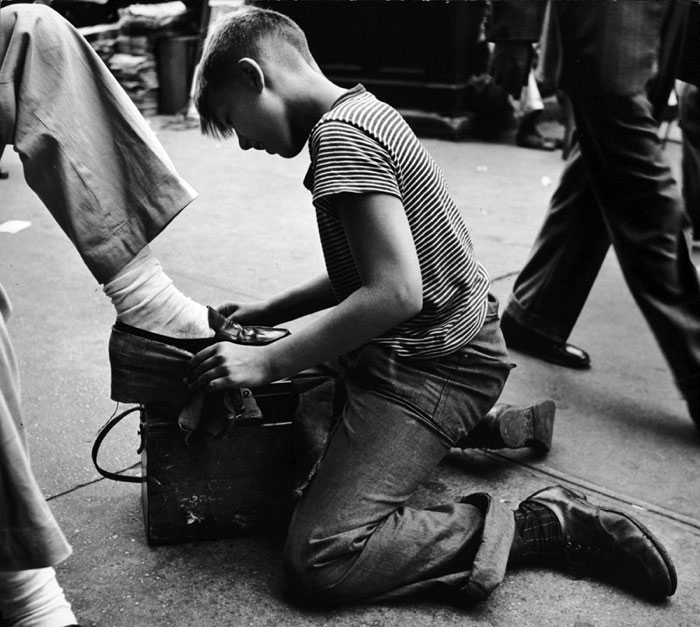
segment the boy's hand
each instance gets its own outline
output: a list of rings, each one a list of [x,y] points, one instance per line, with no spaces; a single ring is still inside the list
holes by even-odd
[[[190,361],[188,365],[188,375],[184,380],[190,389],[200,389],[204,388],[208,391],[215,391],[230,388],[253,387],[273,381],[266,347],[260,346],[247,346],[225,342],[220,342],[198,352]]]
[[[217,311],[227,318],[232,318],[236,322],[243,325],[265,325],[269,326],[267,311],[267,303],[263,301],[258,302],[246,303],[225,302],[215,308]]]

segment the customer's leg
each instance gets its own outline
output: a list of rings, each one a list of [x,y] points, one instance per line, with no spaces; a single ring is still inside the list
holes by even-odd
[[[0,143],[14,145],[22,160],[27,181],[75,245],[91,272],[101,284],[110,280],[194,198],[195,193],[177,174],[167,155],[141,115],[106,67],[80,34],[51,8],[39,5],[13,5],[2,9],[0,16]]]
[[[132,102],[82,36],[56,12],[42,5],[17,5],[4,9],[0,21],[0,142],[13,143],[22,160],[26,179],[69,237],[92,273],[104,286],[122,322],[153,332],[178,338],[211,336],[206,308],[180,293],[146,246],[195,196],[193,190],[178,176],[167,155]]]
[[[68,625],[76,622],[51,567],[69,556],[70,548],[40,491],[30,467],[24,441],[17,364],[5,322],[10,312],[9,302],[0,284],[0,617],[11,625],[17,624]]]
[[[56,564],[70,555],[70,549],[39,489],[30,467],[23,436],[23,425],[18,373],[18,367],[6,324],[10,311],[9,300],[0,284],[0,570],[14,570],[40,568]]]
[[[63,591],[56,578],[55,570],[51,567],[37,569],[12,572],[0,572],[0,625],[11,627],[75,627],[77,621],[70,604],[66,599]]]
[[[586,97],[580,94],[574,100],[581,149],[588,169],[593,190],[603,213],[607,229],[627,283],[671,367],[677,383],[687,398],[700,396],[700,284],[697,271],[690,258],[686,234],[688,219],[683,208],[678,188],[662,152],[651,104],[644,94],[630,97],[607,95],[598,90],[589,90],[587,85]]]

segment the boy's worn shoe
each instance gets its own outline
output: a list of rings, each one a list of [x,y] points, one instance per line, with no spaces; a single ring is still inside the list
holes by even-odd
[[[521,325],[505,312],[501,316],[500,327],[508,348],[520,351],[548,362],[575,369],[590,369],[590,357],[584,350],[562,341],[557,341],[535,332]]]
[[[550,450],[551,446],[556,408],[555,403],[551,400],[543,400],[532,405],[522,406],[503,404],[496,405],[458,444],[461,448],[506,449],[532,448],[541,452],[546,452]]]
[[[500,435],[507,448],[515,448],[529,447],[545,452],[550,450],[551,446],[556,408],[555,403],[548,399],[526,407],[507,405],[500,406],[495,413],[493,419],[497,422]]]
[[[610,582],[652,599],[660,599],[674,595],[677,584],[676,572],[672,560],[660,542],[638,521],[628,514],[589,503],[583,495],[561,486],[552,486],[534,493],[521,504],[536,503],[545,507],[555,514],[561,527],[562,545],[558,556],[554,556],[555,561],[563,561],[577,575],[586,575]]]
[[[213,337],[197,339],[179,339],[148,332],[117,321],[112,328],[109,344],[109,352],[111,367],[111,400],[125,403],[152,404],[177,410],[185,406],[193,394],[183,382],[186,372],[187,364],[194,354],[207,347],[223,341],[249,345],[266,345],[284,337],[290,333],[287,329],[268,327],[245,327],[226,318],[213,309],[209,307],[209,325],[216,332]]]

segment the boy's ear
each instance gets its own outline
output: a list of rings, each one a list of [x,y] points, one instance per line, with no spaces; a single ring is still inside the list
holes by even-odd
[[[243,58],[238,61],[238,67],[244,81],[250,86],[254,88],[257,92],[261,92],[265,85],[265,78],[261,67],[256,61],[250,58]]]

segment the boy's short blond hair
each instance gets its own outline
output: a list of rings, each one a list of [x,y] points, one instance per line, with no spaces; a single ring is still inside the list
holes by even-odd
[[[200,125],[203,133],[220,137],[226,137],[233,134],[233,130],[220,122],[208,106],[208,100],[211,93],[220,88],[229,80],[234,80],[237,62],[246,56],[259,61],[263,52],[262,41],[268,38],[276,38],[295,48],[308,63],[315,64],[309,49],[305,34],[291,18],[276,11],[251,7],[247,7],[241,10],[223,17],[215,23],[205,42],[197,74],[194,97],[196,107],[200,115]]]

